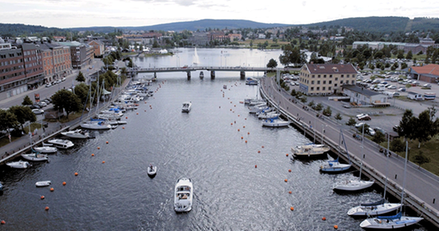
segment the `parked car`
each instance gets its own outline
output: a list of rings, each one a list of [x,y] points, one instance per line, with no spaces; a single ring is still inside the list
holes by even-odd
[[[371,120],[371,117],[369,116],[364,116],[357,119],[360,120],[365,120],[366,121]]]
[[[375,127],[374,130],[377,132],[378,131],[382,133],[383,134],[387,134],[387,132],[383,129],[379,127]]]
[[[358,119],[361,117],[368,116],[370,115],[363,113],[360,114],[357,114],[356,117]]]
[[[36,104],[35,104],[28,106],[32,109],[40,109],[40,106]]]
[[[44,86],[47,88],[51,87],[53,85],[50,83],[48,83]]]
[[[356,128],[360,128],[361,127],[365,124],[367,123],[361,122],[357,123],[355,125]]]
[[[45,113],[44,112],[44,110],[40,109],[32,109],[32,112],[37,115]]]
[[[406,90],[406,88],[399,88],[398,91],[403,92],[407,91]]]
[[[399,125],[394,125],[392,129],[393,129],[393,131],[397,132],[399,128]]]
[[[343,104],[343,107],[348,109],[352,107],[351,106],[350,104]]]
[[[66,81],[66,78],[64,76],[61,80],[62,82]]]
[[[370,126],[366,131],[369,135],[374,136],[376,133]]]

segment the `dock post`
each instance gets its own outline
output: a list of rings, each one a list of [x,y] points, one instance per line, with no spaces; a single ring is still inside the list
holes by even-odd
[[[158,78],[157,77],[157,72],[154,72],[154,79]]]
[[[211,72],[211,79],[215,79],[215,72],[213,69]]]
[[[245,79],[245,71],[240,71],[240,79],[243,80]]]
[[[187,71],[187,80],[190,80],[191,78],[191,72],[189,71]]]

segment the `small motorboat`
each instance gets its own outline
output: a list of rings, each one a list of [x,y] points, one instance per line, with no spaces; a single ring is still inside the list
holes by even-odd
[[[157,166],[150,165],[147,170],[147,174],[150,176],[155,176],[157,172]]]
[[[383,199],[380,200],[375,202],[369,203],[364,203],[359,206],[354,207],[348,210],[347,214],[351,216],[374,216],[386,214],[397,210],[402,207],[402,203],[391,203],[387,202]]]
[[[295,146],[296,147],[290,149],[292,150],[294,156],[297,157],[303,157],[320,156],[325,154],[330,151],[330,149],[327,145],[323,144],[317,144],[312,143],[308,144]]]
[[[51,181],[39,181],[35,183],[36,187],[45,187],[50,185],[51,183]]]
[[[26,169],[28,167],[32,165],[29,162],[20,160],[21,161],[11,162],[6,163],[6,165],[12,168],[22,169]]]
[[[192,207],[193,193],[193,186],[192,182],[190,178],[181,178],[179,179],[178,179],[175,186],[174,201],[174,210],[177,212],[187,212],[191,211]]]
[[[58,148],[63,149],[67,149],[73,147],[74,145],[70,140],[58,139],[52,139],[47,142]]]
[[[322,172],[329,173],[339,173],[345,171],[347,171],[352,165],[351,163],[347,164],[343,164],[339,162],[338,157],[337,159],[328,161],[328,162],[320,167],[320,171]]]
[[[285,121],[280,119],[268,119],[262,122],[262,124],[263,127],[289,127],[287,126],[291,123],[289,121]]]
[[[36,151],[35,152],[50,154],[55,153],[57,152],[57,148],[55,147],[48,146],[44,146],[42,147],[35,147],[32,149]]]
[[[90,138],[89,133],[80,129],[78,129],[71,131],[61,132],[62,135],[70,138],[77,139],[85,139]]]
[[[36,161],[34,162],[43,161],[47,161],[48,159],[48,158],[47,154],[32,153],[30,154],[21,154],[21,156],[25,159],[29,161]]]
[[[359,180],[349,180],[336,183],[333,187],[333,190],[340,191],[357,191],[365,189],[370,187],[374,184],[374,180],[368,181],[361,180],[357,179]]]
[[[182,108],[182,112],[187,113],[189,113],[191,110],[192,103],[190,102],[184,102]]]

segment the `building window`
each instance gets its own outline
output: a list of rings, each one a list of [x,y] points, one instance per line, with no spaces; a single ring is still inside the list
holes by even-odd
[[[342,78],[345,76],[342,74],[341,77]]]
[[[337,84],[334,84],[334,87],[337,87]]]
[[[354,84],[355,84],[355,80],[352,80],[351,83]]]
[[[312,75],[312,78],[315,78],[315,75]]]
[[[314,81],[311,81],[311,84],[314,84]]]
[[[343,80],[342,81],[341,79],[340,84],[343,84]]]
[[[314,89],[314,87],[311,87],[311,91],[315,90]]]
[[[323,78],[326,78],[326,75],[323,75]]]
[[[318,75],[318,79],[319,78],[322,76]]]
[[[325,89],[325,87],[322,87],[323,92]]]
[[[328,87],[329,92],[331,89],[332,91],[331,87]]]
[[[323,84],[326,84],[326,81],[323,81]]]
[[[330,75],[328,76],[331,78],[334,76]]]
[[[317,84],[320,84],[320,81],[317,81]]]
[[[351,76],[349,75],[345,76],[348,78]]]
[[[339,80],[337,79],[339,78],[335,78],[335,81]]]
[[[317,87],[316,90],[319,91],[320,89],[320,87]]]

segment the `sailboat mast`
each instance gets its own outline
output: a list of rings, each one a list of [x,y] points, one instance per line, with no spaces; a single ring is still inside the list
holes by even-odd
[[[406,171],[407,165],[408,149],[408,141],[406,141],[406,150],[405,157],[404,170],[403,183],[403,187],[401,195],[401,205],[403,204],[404,196],[405,187],[406,181]]]
[[[390,137],[388,134],[388,143],[387,147],[386,166],[386,176],[385,185],[383,198],[386,199],[386,192],[388,177],[388,164],[389,152],[390,154],[389,149],[389,143]]]

